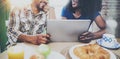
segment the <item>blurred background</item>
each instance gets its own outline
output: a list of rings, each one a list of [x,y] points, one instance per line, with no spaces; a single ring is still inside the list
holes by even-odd
[[[4,50],[6,47],[5,42],[6,44],[7,39],[6,30],[6,26],[5,21],[8,20],[9,13],[10,7],[10,3],[6,0],[0,0],[0,52],[4,51]]]
[[[9,13],[12,8],[17,7],[22,7],[27,4],[31,3],[31,0],[0,0],[0,52],[4,51],[6,48],[6,43],[8,39],[7,36],[6,32],[7,30],[8,21],[9,17]]]
[[[106,20],[107,24],[107,32],[115,35],[117,37],[115,38],[120,38],[120,0],[102,0],[102,8],[101,13],[102,17]],[[17,7],[23,7],[27,4],[31,3],[31,0],[0,0],[0,50],[1,52],[5,50],[6,46],[5,44],[8,39],[7,38],[6,31],[9,17],[9,13],[12,8]],[[55,11],[56,19],[60,19],[61,17],[61,12],[63,7],[67,4],[69,0],[47,0],[49,1],[49,5],[55,9]],[[93,23],[90,30],[94,31],[98,30],[98,29],[95,23]]]

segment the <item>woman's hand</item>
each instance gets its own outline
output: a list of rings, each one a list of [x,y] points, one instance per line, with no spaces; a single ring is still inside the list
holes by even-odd
[[[81,42],[87,43],[94,39],[94,34],[91,32],[85,32],[83,33],[78,36],[78,40]]]
[[[79,9],[78,8],[75,12],[74,14],[73,12],[73,16],[76,18],[80,18],[81,14]]]

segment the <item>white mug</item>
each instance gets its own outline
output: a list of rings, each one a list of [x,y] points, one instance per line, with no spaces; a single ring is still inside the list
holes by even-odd
[[[103,34],[102,39],[106,42],[112,43],[116,43],[116,39],[114,35],[110,34]]]
[[[105,47],[110,47],[108,48],[114,47],[117,42],[117,41],[114,35],[110,34],[103,34],[101,41],[101,45]]]

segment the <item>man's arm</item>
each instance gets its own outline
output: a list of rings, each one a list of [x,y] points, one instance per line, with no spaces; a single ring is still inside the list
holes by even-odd
[[[19,22],[20,24],[19,19],[19,9],[18,8],[14,8],[10,13],[9,18],[9,24],[7,29],[8,41],[10,44],[13,44],[17,42],[17,40],[18,36],[22,33],[19,31],[18,32],[19,26]]]
[[[11,45],[16,43],[18,41],[25,42],[29,42],[35,44],[37,44],[37,36],[28,35],[24,34],[20,31],[19,32],[20,22],[20,10],[18,8],[14,8],[10,13],[9,19],[10,21],[7,29],[8,33],[7,31],[8,37],[8,41],[9,43],[7,44],[11,44]]]
[[[18,23],[19,19],[17,19],[15,15],[18,15],[12,12],[10,16],[10,20],[9,25],[7,29],[8,38],[8,42],[7,45],[10,44],[11,44],[11,45],[16,43],[18,41],[24,42],[28,42],[33,44],[37,44],[46,43],[47,40],[42,36],[44,35],[29,35],[23,34],[23,33],[19,31],[19,21]],[[16,21],[17,21],[17,22],[16,23]],[[42,38],[39,38],[40,37]]]

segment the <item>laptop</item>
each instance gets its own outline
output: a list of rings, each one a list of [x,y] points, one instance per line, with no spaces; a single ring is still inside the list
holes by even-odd
[[[78,35],[83,32],[88,31],[89,26],[91,21],[88,19],[89,20],[85,20],[79,19],[81,20],[47,20],[47,34],[48,32],[51,36],[51,41],[56,42],[69,42],[74,41],[72,42],[78,41]]]

